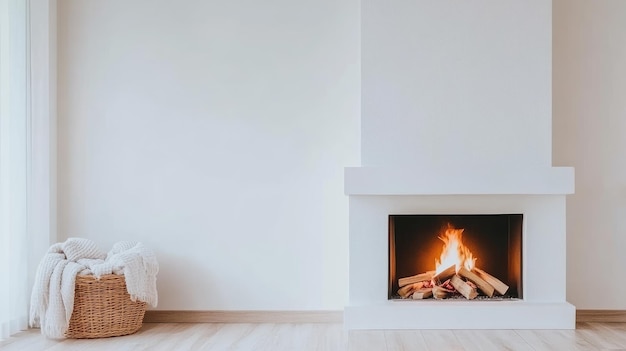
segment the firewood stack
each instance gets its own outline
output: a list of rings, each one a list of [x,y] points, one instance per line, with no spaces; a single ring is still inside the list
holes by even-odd
[[[408,277],[402,278],[398,280],[399,287],[398,294],[404,299],[411,298],[416,300],[429,298],[444,299],[459,294],[470,300],[475,298],[480,294],[493,297],[495,293],[503,295],[508,291],[509,287],[501,281],[480,269],[476,268],[469,270],[462,267],[456,273],[456,266],[454,265],[435,275],[435,270]]]

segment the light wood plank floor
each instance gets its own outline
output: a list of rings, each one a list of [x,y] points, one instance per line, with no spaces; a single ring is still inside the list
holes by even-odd
[[[475,350],[545,350],[549,351],[592,350],[626,350],[626,323],[579,323],[575,331],[559,330],[434,330],[388,331],[344,331],[342,324],[146,324],[139,332],[129,336],[91,340],[49,340],[42,336],[38,330],[27,331],[0,342],[0,350],[66,351],[77,350],[229,350],[303,350],[332,351],[336,350],[375,351],[428,350],[432,351]]]

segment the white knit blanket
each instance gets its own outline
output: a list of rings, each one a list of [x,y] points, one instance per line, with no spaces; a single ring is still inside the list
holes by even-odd
[[[69,326],[74,304],[74,293],[76,276],[93,274],[97,278],[107,274],[124,274],[128,292],[133,301],[140,300],[156,308],[158,301],[156,286],[156,277],[159,268],[154,252],[139,242],[125,241],[116,243],[108,254],[99,250],[93,242],[87,239],[75,238],[70,238],[64,242],[52,245],[41,261],[38,267],[31,297],[30,322],[31,327],[41,327],[41,333],[51,338],[64,338]]]

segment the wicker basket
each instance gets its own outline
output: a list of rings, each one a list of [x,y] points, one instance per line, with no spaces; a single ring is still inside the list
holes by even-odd
[[[128,293],[124,277],[124,275],[103,275],[98,281],[92,276],[77,276],[76,281],[74,307],[66,337],[76,339],[109,337],[126,335],[134,333],[141,328],[146,306],[146,302],[132,302]]]

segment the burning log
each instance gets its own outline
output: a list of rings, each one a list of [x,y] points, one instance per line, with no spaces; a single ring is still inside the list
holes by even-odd
[[[456,272],[456,266],[452,265],[440,273],[433,276],[432,279],[436,284],[441,285],[441,282],[446,280],[453,276]]]
[[[398,283],[399,287],[403,287],[407,285],[424,281],[430,281],[435,273],[435,271],[431,271],[427,272],[408,277],[398,279]]]
[[[443,299],[448,297],[449,296],[455,292],[453,290],[449,290],[439,286],[434,286],[432,289],[432,293],[434,298],[437,299]]]
[[[493,286],[496,291],[500,294],[503,295],[508,291],[509,287],[509,286],[503,283],[503,282],[487,273],[480,269],[475,267],[473,271],[477,275],[492,286]]]
[[[444,282],[438,285],[441,287],[445,289],[449,290],[453,292],[455,291],[455,288],[451,285],[450,280],[451,279],[449,279]]]
[[[445,299],[458,292],[468,299],[474,299],[477,295],[479,290],[487,296],[492,298],[496,291],[503,295],[508,290],[508,286],[496,278],[477,268],[470,271],[462,266],[456,275],[454,265],[432,277],[433,272],[427,272],[413,276],[399,279],[404,282],[414,280],[420,280],[420,281],[404,285],[396,292],[404,299],[410,298],[417,299],[426,299],[432,296],[436,299]],[[431,280],[421,280],[429,277],[432,276]]]
[[[463,281],[461,277],[457,275],[453,275],[450,281],[450,282],[458,292],[462,294],[465,298],[470,299],[470,300],[476,298],[478,294],[475,288],[472,287],[464,281]]]
[[[401,288],[397,291],[398,295],[403,298],[407,298],[415,289],[414,289],[412,284],[410,285],[408,285]]]
[[[424,284],[423,282],[417,282],[419,283],[410,284],[403,287],[398,290],[398,295],[399,295],[403,298],[407,298],[413,294],[416,290],[423,288]]]
[[[426,299],[433,296],[433,288],[423,288],[418,290],[413,293],[412,298],[416,300],[422,299]]]
[[[463,277],[472,282],[486,295],[493,298],[494,291],[494,287],[474,273],[470,271],[463,267],[461,267],[458,273],[459,276]]]

